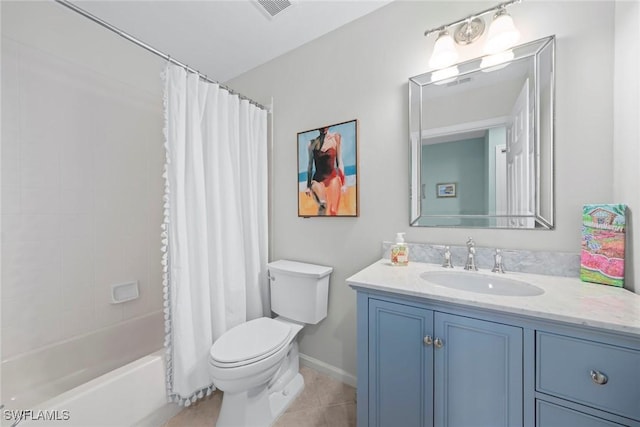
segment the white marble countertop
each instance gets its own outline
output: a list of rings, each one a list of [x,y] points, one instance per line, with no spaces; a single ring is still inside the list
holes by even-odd
[[[417,262],[410,262],[408,266],[392,266],[388,259],[382,259],[348,278],[347,283],[353,286],[446,302],[529,316],[633,334],[640,336],[640,296],[624,289],[610,286],[582,282],[579,278],[550,276],[525,273],[508,272],[499,276],[527,282],[544,290],[543,294],[535,296],[505,296],[484,294],[454,289],[434,284],[420,277],[425,271],[453,271],[437,265]],[[488,270],[480,270],[478,274],[495,275]],[[467,274],[461,267],[454,269]]]

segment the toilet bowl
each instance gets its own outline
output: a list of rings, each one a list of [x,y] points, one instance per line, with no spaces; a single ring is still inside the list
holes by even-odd
[[[220,427],[235,426],[269,426],[302,391],[304,383],[299,373],[296,336],[304,325],[282,319],[259,318],[240,325],[224,334],[211,348],[209,362],[210,375],[216,387],[224,392],[223,403],[216,426]]]
[[[296,337],[306,323],[317,323],[326,316],[329,276],[332,268],[316,265],[282,260],[269,264],[272,310],[281,316],[274,319],[265,317],[254,319],[230,329],[212,345],[209,356],[209,369],[214,385],[223,392],[223,400],[216,427],[266,427],[272,425],[304,388],[304,382],[299,370],[299,358]]]
[[[244,391],[270,381],[290,350],[294,339],[298,331],[302,329],[302,325],[288,322],[282,319],[272,319],[263,317],[249,321],[234,328],[229,331],[211,347],[209,360],[211,376],[220,390],[233,392]]]

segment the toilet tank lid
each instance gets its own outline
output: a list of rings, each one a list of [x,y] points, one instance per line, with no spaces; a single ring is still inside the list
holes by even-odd
[[[332,272],[333,268],[331,267],[307,263],[288,260],[280,260],[269,263],[268,266],[269,270],[294,275],[309,277],[321,278],[327,276]]]

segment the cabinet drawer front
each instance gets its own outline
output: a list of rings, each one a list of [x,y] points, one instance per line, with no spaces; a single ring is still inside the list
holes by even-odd
[[[551,394],[631,418],[640,419],[640,351],[600,343],[541,332],[537,332],[536,383],[538,391]]]
[[[536,427],[565,427],[569,426],[592,427],[619,427],[623,425],[596,417],[577,411],[540,400],[536,400]]]

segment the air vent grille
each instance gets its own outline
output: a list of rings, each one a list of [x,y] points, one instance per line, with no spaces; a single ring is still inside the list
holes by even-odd
[[[291,2],[288,0],[257,0],[257,1],[271,17],[275,17],[278,14],[283,11],[290,6],[291,6]]]

